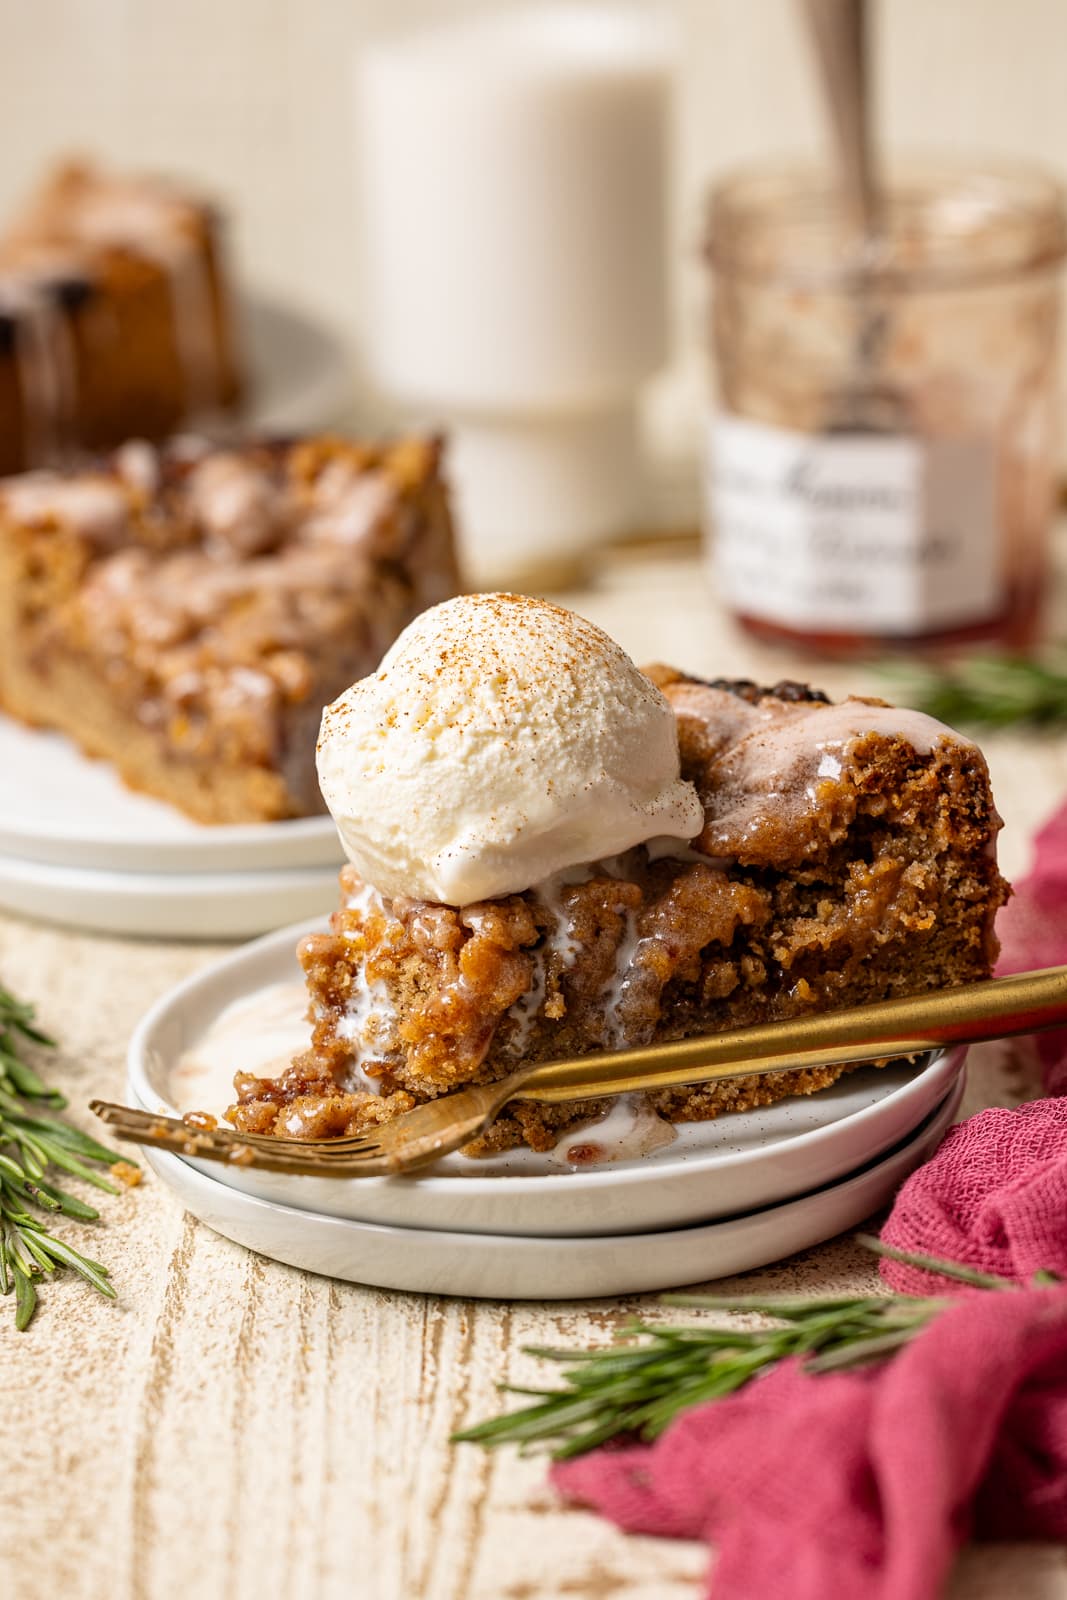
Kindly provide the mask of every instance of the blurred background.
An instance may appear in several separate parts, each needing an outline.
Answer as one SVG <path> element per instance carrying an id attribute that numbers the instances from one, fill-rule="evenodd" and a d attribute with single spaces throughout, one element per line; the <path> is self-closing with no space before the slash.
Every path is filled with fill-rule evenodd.
<path id="1" fill-rule="evenodd" d="M 238 263 L 247 281 L 325 321 L 355 353 L 363 332 L 351 133 L 353 58 L 363 45 L 387 32 L 486 9 L 462 0 L 140 0 L 4 0 L 0 84 L 0 214 L 8 214 L 54 157 L 84 149 L 120 166 L 170 171 L 210 190 L 227 208 Z M 790 0 L 672 0 L 659 8 L 680 30 L 679 68 L 673 115 L 673 186 L 670 227 L 672 363 L 651 402 L 663 415 L 662 433 L 698 425 L 703 369 L 703 275 L 698 257 L 703 197 L 710 179 L 741 162 L 766 155 L 817 154 L 825 148 L 824 122 L 798 10 Z M 1058 0 L 893 0 L 877 9 L 874 59 L 879 122 L 887 146 L 1023 157 L 1067 171 L 1066 7 Z"/>
<path id="2" fill-rule="evenodd" d="M 549 592 L 603 625 L 637 657 L 770 683 L 784 676 L 903 700 L 951 720 L 1044 726 L 1067 718 L 1067 673 L 1048 645 L 1067 636 L 1060 303 L 1067 234 L 1067 3 L 1054 0 L 567 0 L 45 0 L 0 0 L 0 456 L 0 472 L 75 463 L 137 435 L 389 430 L 407 424 L 447 429 L 466 587 Z M 1027 828 L 1045 805 L 1038 744 L 1008 757 Z M 863 124 L 870 136 L 873 207 L 856 207 Z M 103 174 L 47 185 L 57 162 L 99 161 Z M 731 173 L 771 162 L 769 185 L 730 189 Z M 232 358 L 228 304 L 242 309 L 244 361 Z M 928 161 L 922 182 L 893 169 L 911 151 Z M 216 219 L 226 233 L 229 271 L 213 256 Z M 142 173 L 172 177 L 178 195 L 135 181 Z M 120 470 L 153 473 L 139 444 Z M 715 257 L 709 257 L 709 198 L 716 193 Z M 885 666 L 920 674 L 886 687 Z"/>
<path id="3" fill-rule="evenodd" d="M 5 45 L 0 60 L 0 217 L 8 217 L 58 157 L 86 153 L 122 172 L 167 173 L 218 201 L 244 293 L 306 323 L 288 354 L 285 326 L 271 330 L 271 405 L 252 412 L 253 422 L 306 427 L 332 421 L 373 428 L 406 414 L 423 423 L 456 420 L 433 396 L 383 395 L 363 360 L 374 333 L 360 205 L 367 184 L 354 137 L 357 66 L 387 39 L 477 14 L 518 12 L 510 0 L 210 0 L 92 0 L 2 0 Z M 558 522 L 554 555 L 582 542 L 599 517 L 615 532 L 693 531 L 700 520 L 712 359 L 708 266 L 701 253 L 709 189 L 725 172 L 762 158 L 810 159 L 832 168 L 826 109 L 799 0 L 653 0 L 641 9 L 673 29 L 677 55 L 667 113 L 666 338 L 649 335 L 655 359 L 631 377 L 649 469 L 639 496 L 630 485 L 614 507 L 604 498 L 607 477 L 620 478 L 626 448 L 616 415 L 585 437 L 590 482 L 576 484 L 573 459 L 561 494 L 577 500 L 574 540 L 552 497 L 537 505 L 537 487 L 559 462 L 527 450 L 526 478 L 495 435 L 473 472 L 488 499 L 466 517 L 474 580 L 519 582 L 529 562 L 501 559 L 495 528 L 526 558 L 541 522 Z M 1067 98 L 1062 91 L 1067 9 L 1059 0 L 888 0 L 868 9 L 871 98 L 879 150 L 959 155 L 978 172 L 985 160 L 1021 160 L 1057 175 L 1067 172 Z M 444 230 L 421 237 L 408 217 L 413 280 L 432 280 Z M 531 525 L 506 528 L 512 506 L 529 498 Z M 1048 306 L 1042 332 L 1029 331 L 1034 348 L 1055 342 Z M 933 375 L 918 431 L 937 431 L 926 402 L 943 377 Z M 728 406 L 746 417 L 762 413 L 748 401 Z M 1015 519 L 1047 524 L 1047 508 Z M 251 349 L 253 399 L 260 350 Z M 1023 455 L 1049 449 L 1022 439 Z M 284 392 L 288 362 L 296 405 Z M 1054 369 L 1043 385 L 1063 388 Z"/>

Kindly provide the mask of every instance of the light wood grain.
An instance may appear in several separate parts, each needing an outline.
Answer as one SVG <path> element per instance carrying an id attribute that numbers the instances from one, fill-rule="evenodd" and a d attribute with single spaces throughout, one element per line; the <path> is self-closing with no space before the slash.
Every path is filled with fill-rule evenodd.
<path id="1" fill-rule="evenodd" d="M 65 1281 L 46 1289 L 36 1323 L 19 1337 L 0 1303 L 0 1423 L 6 1465 L 0 1485 L 0 1593 L 82 1600 L 567 1600 L 692 1600 L 702 1589 L 708 1554 L 699 1546 L 624 1537 L 585 1513 L 563 1509 L 546 1486 L 543 1464 L 449 1447 L 450 1430 L 496 1408 L 495 1384 L 533 1375 L 525 1343 L 603 1339 L 641 1300 L 510 1306 L 386 1293 L 312 1277 L 249 1255 L 189 1219 L 151 1174 L 139 1188 L 106 1201 L 95 1250 L 112 1265 L 121 1300 L 113 1306 Z M 92 1095 L 122 1097 L 125 1040 L 148 1003 L 215 953 L 211 947 L 110 940 L 0 918 L 0 975 L 39 1004 L 43 1022 L 64 1041 L 54 1075 L 78 1107 Z M 615 632 L 640 658 L 665 657 L 695 669 L 780 676 L 802 665 L 749 649 L 705 601 L 694 559 L 685 555 L 616 563 L 594 591 L 567 598 Z M 1025 866 L 1028 834 L 1067 787 L 1065 742 L 1003 735 L 986 742 L 1006 825 L 1003 856 L 1011 872 Z M 1067 1571 L 1062 1550 L 1016 1546 L 965 1553 L 952 1582 L 951 1600 L 1065 1600 Z M 828 1290 L 876 1286 L 870 1261 L 847 1237 L 745 1278 L 744 1287 Z M 1020 1101 L 1037 1091 L 1027 1064 L 1001 1047 L 977 1051 L 965 1108 Z M 837 668 L 817 673 L 832 688 L 871 686 L 860 674 Z"/>

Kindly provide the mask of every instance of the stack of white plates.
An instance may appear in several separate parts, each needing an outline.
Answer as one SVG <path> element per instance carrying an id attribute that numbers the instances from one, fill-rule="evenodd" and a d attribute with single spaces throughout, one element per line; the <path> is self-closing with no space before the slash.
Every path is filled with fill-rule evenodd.
<path id="1" fill-rule="evenodd" d="M 250 827 L 202 828 L 162 803 L 128 792 L 107 766 L 87 761 L 63 738 L 25 728 L 0 716 L 0 907 L 46 920 L 109 933 L 206 940 L 245 937 L 333 907 L 341 851 L 329 817 Z M 248 433 L 293 432 L 336 424 L 351 412 L 354 373 L 342 340 L 302 312 L 252 291 L 243 298 L 244 341 L 252 371 L 252 399 L 241 425 Z"/>
<path id="2" fill-rule="evenodd" d="M 337 896 L 337 873 L 342 855 L 333 822 L 326 816 L 269 824 L 209 827 L 196 824 L 171 806 L 127 789 L 108 764 L 87 760 L 66 738 L 0 718 L 0 907 L 41 919 L 110 933 L 204 940 L 246 937 L 332 908 Z"/>
<path id="3" fill-rule="evenodd" d="M 952 1120 L 962 1092 L 963 1051 L 932 1054 L 917 1064 L 860 1069 L 821 1093 L 702 1124 L 681 1125 L 673 1142 L 645 1154 L 576 1168 L 566 1156 L 582 1140 L 574 1132 L 549 1156 L 522 1149 L 479 1162 L 454 1154 L 420 1177 L 343 1180 L 269 1174 L 147 1152 L 150 1163 L 195 1215 L 228 1238 L 277 1260 L 342 1279 L 394 1289 L 494 1298 L 559 1299 L 656 1290 L 696 1283 L 753 1268 L 822 1241 L 862 1221 L 889 1200 L 904 1177 L 932 1152 Z M 130 1045 L 129 1087 L 132 1100 L 150 1111 L 223 1110 L 234 1065 L 256 1069 L 241 1045 L 242 1020 L 270 1010 L 278 1017 L 275 1044 L 250 1045 L 253 1054 L 285 1056 L 304 1036 L 296 942 L 317 923 L 279 931 L 220 960 L 164 997 L 144 1019 Z M 196 1046 L 224 1013 L 230 1013 L 227 1057 L 214 1068 Z"/>

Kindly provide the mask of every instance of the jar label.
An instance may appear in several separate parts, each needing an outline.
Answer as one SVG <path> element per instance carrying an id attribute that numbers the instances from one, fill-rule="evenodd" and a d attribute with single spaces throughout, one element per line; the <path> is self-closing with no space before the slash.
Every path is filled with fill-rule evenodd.
<path id="1" fill-rule="evenodd" d="M 724 600 L 737 612 L 780 624 L 832 631 L 908 634 L 981 621 L 995 615 L 1001 603 L 997 532 L 995 459 L 991 445 L 983 440 L 926 440 L 872 433 L 810 435 L 725 415 L 711 422 L 709 503 L 715 539 L 715 565 Z"/>

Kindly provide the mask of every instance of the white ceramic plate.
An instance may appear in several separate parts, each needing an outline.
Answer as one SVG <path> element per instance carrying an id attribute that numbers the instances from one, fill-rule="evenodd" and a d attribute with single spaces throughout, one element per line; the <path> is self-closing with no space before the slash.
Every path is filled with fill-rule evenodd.
<path id="1" fill-rule="evenodd" d="M 905 1177 L 933 1152 L 954 1117 L 963 1089 L 961 1077 L 942 1103 L 906 1141 L 850 1177 L 795 1200 L 751 1213 L 675 1230 L 611 1237 L 521 1237 L 382 1226 L 309 1212 L 242 1193 L 192 1163 L 158 1151 L 144 1151 L 149 1164 L 194 1215 L 221 1235 L 274 1260 L 328 1276 L 386 1289 L 479 1298 L 559 1300 L 666 1290 L 749 1270 L 817 1244 L 853 1226 L 887 1203 Z"/>
<path id="2" fill-rule="evenodd" d="M 258 291 L 244 292 L 241 310 L 245 343 L 250 371 L 249 398 L 241 424 L 246 430 L 282 434 L 351 423 L 356 396 L 356 365 L 344 341 L 315 318 L 292 306 L 287 306 Z"/>
<path id="3" fill-rule="evenodd" d="M 327 815 L 275 823 L 210 827 L 198 824 L 164 802 L 127 789 L 110 765 L 87 758 L 63 735 L 33 729 L 0 715 L 0 851 L 8 856 L 41 863 L 112 871 L 162 873 L 227 872 L 339 866 L 343 856 L 332 819 Z"/>
<path id="4" fill-rule="evenodd" d="M 108 764 L 90 761 L 62 736 L 27 728 L 0 715 L 0 851 L 10 856 L 77 867 L 147 872 L 239 871 L 338 865 L 343 857 L 329 816 L 266 825 L 203 827 L 162 802 L 126 789 Z M 244 431 L 288 433 L 351 421 L 354 391 L 352 362 L 341 341 L 311 317 L 254 292 L 246 296 L 242 310 L 251 376 L 251 400 L 239 427 Z M 260 931 L 273 922 L 256 918 L 234 932 Z M 288 916 L 307 914 L 297 907 Z"/>
<path id="5" fill-rule="evenodd" d="M 75 868 L 0 856 L 0 907 L 30 917 L 99 932 L 150 937 L 205 940 L 247 938 L 297 917 L 331 910 L 338 896 L 336 867 L 285 868 L 274 871 L 174 873 L 149 873 Z"/>
<path id="6" fill-rule="evenodd" d="M 821 1093 L 702 1123 L 681 1124 L 673 1143 L 644 1155 L 575 1170 L 563 1158 L 520 1150 L 480 1162 L 452 1155 L 425 1176 L 385 1179 L 322 1179 L 213 1167 L 212 1181 L 267 1200 L 338 1217 L 405 1227 L 509 1235 L 577 1236 L 647 1232 L 750 1211 L 820 1187 L 866 1163 L 906 1138 L 944 1098 L 960 1072 L 965 1053 L 956 1051 L 934 1054 L 920 1067 L 861 1068 Z M 128 1058 L 130 1094 L 148 1110 L 220 1112 L 230 1102 L 233 1070 L 256 1070 L 290 1056 L 309 1037 L 295 948 L 300 936 L 320 925 L 283 929 L 210 964 L 162 998 L 143 1019 L 131 1041 Z M 225 1054 L 209 1071 L 182 1062 L 216 1020 L 230 1008 L 244 1008 Z M 249 1034 L 268 1008 L 264 991 L 278 984 L 290 985 L 270 1046 L 242 1050 L 242 1026 Z M 579 1142 L 572 1131 L 560 1151 Z"/>

